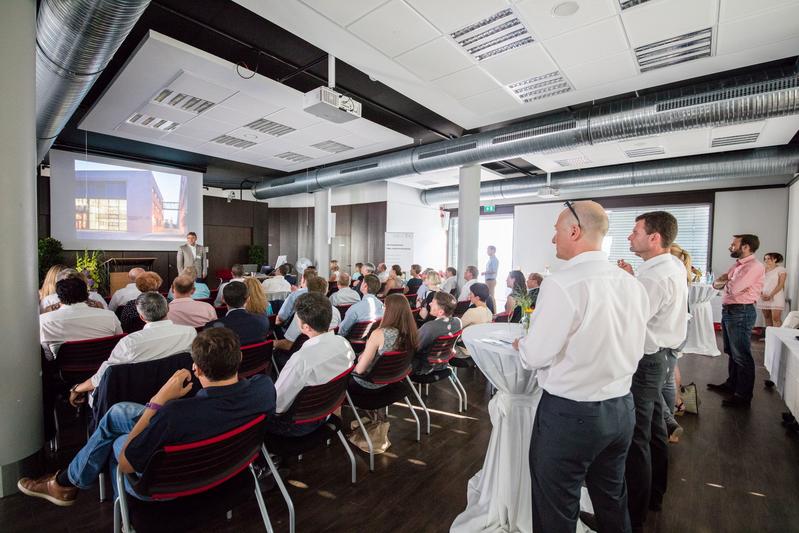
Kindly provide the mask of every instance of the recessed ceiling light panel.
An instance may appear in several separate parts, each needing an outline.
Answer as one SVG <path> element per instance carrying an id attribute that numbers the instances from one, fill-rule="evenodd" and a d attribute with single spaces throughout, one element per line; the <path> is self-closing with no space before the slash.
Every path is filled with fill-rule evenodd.
<path id="1" fill-rule="evenodd" d="M 221 135 L 209 141 L 211 142 L 225 146 L 237 149 L 245 149 L 254 146 L 258 143 L 239 138 L 229 135 Z"/>
<path id="2" fill-rule="evenodd" d="M 635 149 L 625 150 L 625 154 L 630 158 L 646 157 L 660 155 L 665 155 L 665 149 L 659 146 L 655 146 L 651 147 L 641 148 Z"/>
<path id="3" fill-rule="evenodd" d="M 132 114 L 126 121 L 127 123 L 139 126 L 160 130 L 166 132 L 171 132 L 178 128 L 180 124 L 173 121 L 137 112 Z"/>
<path id="4" fill-rule="evenodd" d="M 157 104 L 164 105 L 179 109 L 188 112 L 199 114 L 213 107 L 216 103 L 181 92 L 177 92 L 169 88 L 164 88 L 154 97 L 152 101 Z"/>
<path id="5" fill-rule="evenodd" d="M 712 28 L 702 30 L 682 35 L 641 46 L 635 49 L 636 58 L 641 72 L 662 68 L 698 59 L 712 55 Z"/>
<path id="6" fill-rule="evenodd" d="M 332 153 L 339 153 L 354 149 L 352 147 L 335 141 L 329 140 L 310 145 L 313 147 L 325 151 Z"/>
<path id="7" fill-rule="evenodd" d="M 574 90 L 569 81 L 565 79 L 559 71 L 555 71 L 546 74 L 533 77 L 513 83 L 507 86 L 510 90 L 521 102 L 526 103 L 568 92 Z"/>
<path id="8" fill-rule="evenodd" d="M 751 133 L 736 135 L 713 138 L 711 142 L 711 147 L 719 147 L 743 144 L 756 143 L 759 137 L 759 131 Z"/>
<path id="9" fill-rule="evenodd" d="M 258 132 L 277 137 L 296 131 L 296 129 L 292 127 L 269 120 L 265 118 L 260 118 L 243 126 L 249 128 Z"/>
<path id="10" fill-rule="evenodd" d="M 473 57 L 480 61 L 526 45 L 531 44 L 535 41 L 521 20 L 517 17 L 511 8 L 507 8 L 491 16 L 466 26 L 450 34 L 457 44 Z"/>
<path id="11" fill-rule="evenodd" d="M 652 1 L 650 0 L 619 0 L 620 8 L 624 10 Z"/>
<path id="12" fill-rule="evenodd" d="M 273 157 L 297 163 L 301 163 L 309 161 L 314 158 L 305 155 L 290 151 L 274 155 Z"/>

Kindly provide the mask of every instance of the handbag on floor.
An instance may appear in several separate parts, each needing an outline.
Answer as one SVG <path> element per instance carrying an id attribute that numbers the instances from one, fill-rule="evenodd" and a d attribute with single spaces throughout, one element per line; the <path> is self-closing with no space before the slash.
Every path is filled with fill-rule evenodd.
<path id="1" fill-rule="evenodd" d="M 695 383 L 691 382 L 690 384 L 681 386 L 681 391 L 685 412 L 699 415 L 698 414 L 698 410 L 701 402 L 698 393 L 697 388 Z"/>
<path id="2" fill-rule="evenodd" d="M 365 417 L 364 422 L 365 428 L 373 446 L 373 454 L 379 454 L 384 453 L 391 445 L 388 435 L 390 424 L 387 420 L 374 420 Z M 358 428 L 357 421 L 352 421 L 353 430 L 348 437 L 349 441 L 358 448 L 367 453 L 369 452 L 368 444 Z"/>

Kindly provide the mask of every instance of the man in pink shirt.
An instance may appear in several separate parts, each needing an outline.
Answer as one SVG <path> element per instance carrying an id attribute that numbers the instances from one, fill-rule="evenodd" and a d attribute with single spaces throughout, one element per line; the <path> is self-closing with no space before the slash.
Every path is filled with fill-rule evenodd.
<path id="1" fill-rule="evenodd" d="M 175 324 L 196 327 L 203 326 L 209 322 L 216 319 L 217 315 L 214 307 L 207 303 L 193 299 L 192 295 L 195 289 L 194 284 L 194 279 L 188 276 L 179 276 L 173 281 L 172 288 L 174 299 L 170 302 L 167 318 Z"/>
<path id="2" fill-rule="evenodd" d="M 753 393 L 755 371 L 751 348 L 751 333 L 756 320 L 755 304 L 762 289 L 765 272 L 764 265 L 758 261 L 754 255 L 760 244 L 757 235 L 745 234 L 735 236 L 729 248 L 730 255 L 737 260 L 734 265 L 714 282 L 714 287 L 722 291 L 722 327 L 725 352 L 729 355 L 728 378 L 723 384 L 707 384 L 708 389 L 731 395 L 721 403 L 724 407 L 749 408 Z"/>

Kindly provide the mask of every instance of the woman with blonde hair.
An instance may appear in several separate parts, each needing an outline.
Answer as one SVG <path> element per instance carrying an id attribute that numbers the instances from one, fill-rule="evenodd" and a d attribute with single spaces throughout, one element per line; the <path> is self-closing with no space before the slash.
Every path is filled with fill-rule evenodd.
<path id="1" fill-rule="evenodd" d="M 427 288 L 424 298 L 417 298 L 417 307 L 421 307 L 419 316 L 422 320 L 426 320 L 428 318 L 430 310 L 430 305 L 436 293 L 439 292 L 441 284 L 441 277 L 436 271 L 429 271 L 423 285 Z"/>
<path id="2" fill-rule="evenodd" d="M 50 267 L 46 274 L 39 291 L 39 299 L 40 301 L 51 294 L 55 294 L 55 287 L 57 280 L 58 274 L 68 267 L 58 264 Z"/>
<path id="3" fill-rule="evenodd" d="M 268 316 L 272 314 L 271 304 L 267 300 L 261 284 L 257 278 L 253 277 L 247 277 L 244 282 L 248 290 L 248 297 L 245 303 L 245 309 L 252 314 Z"/>

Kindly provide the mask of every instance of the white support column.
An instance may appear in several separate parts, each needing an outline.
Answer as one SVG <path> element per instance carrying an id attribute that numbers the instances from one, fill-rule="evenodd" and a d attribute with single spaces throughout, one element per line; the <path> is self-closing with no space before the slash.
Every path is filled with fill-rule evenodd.
<path id="1" fill-rule="evenodd" d="M 457 264 L 458 278 L 458 288 L 464 284 L 463 275 L 467 266 L 472 265 L 477 265 L 478 257 L 480 201 L 480 185 L 481 167 L 477 165 L 460 167 L 459 176 L 458 232 L 458 260 Z"/>
<path id="2" fill-rule="evenodd" d="M 329 189 L 313 192 L 314 198 L 314 212 L 313 255 L 319 274 L 327 278 L 329 274 L 328 270 L 330 258 L 329 227 L 330 199 Z"/>
<path id="3" fill-rule="evenodd" d="M 0 270 L 8 275 L 0 276 L 0 293 L 3 303 L 3 318 L 0 322 L 0 337 L 3 343 L 0 360 L 0 497 L 16 492 L 16 482 L 21 461 L 37 452 L 43 445 L 42 408 L 42 390 L 36 292 L 38 288 L 35 101 L 35 62 L 36 2 L 32 0 L 4 0 L 0 27 L 0 89 L 0 192 Z"/>

